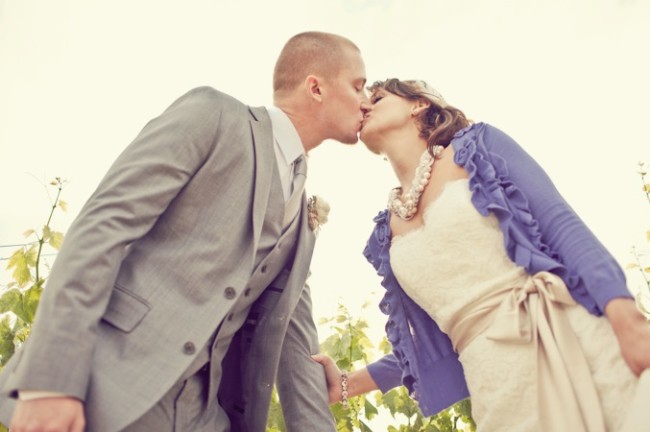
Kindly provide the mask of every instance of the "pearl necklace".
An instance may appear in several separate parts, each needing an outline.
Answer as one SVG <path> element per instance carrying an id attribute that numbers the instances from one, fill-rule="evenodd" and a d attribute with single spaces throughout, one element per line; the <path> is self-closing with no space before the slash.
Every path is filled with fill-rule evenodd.
<path id="1" fill-rule="evenodd" d="M 402 187 L 397 187 L 391 190 L 389 195 L 388 208 L 396 215 L 402 219 L 407 221 L 413 218 L 417 211 L 418 204 L 425 187 L 428 184 L 435 159 L 440 155 L 444 147 L 440 145 L 433 146 L 433 157 L 427 150 L 423 153 L 417 166 L 410 190 L 401 197 L 399 196 L 402 191 Z"/>

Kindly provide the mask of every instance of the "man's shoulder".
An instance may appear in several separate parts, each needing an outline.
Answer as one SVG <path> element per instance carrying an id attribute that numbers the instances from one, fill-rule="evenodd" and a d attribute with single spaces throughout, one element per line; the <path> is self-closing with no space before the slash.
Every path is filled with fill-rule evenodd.
<path id="1" fill-rule="evenodd" d="M 167 108 L 166 113 L 174 115 L 180 119 L 194 125 L 200 125 L 221 123 L 225 120 L 231 124 L 234 122 L 248 122 L 251 118 L 251 111 L 249 106 L 229 95 L 225 93 L 208 86 L 202 86 L 191 89 L 179 97 Z"/>
<path id="2" fill-rule="evenodd" d="M 248 108 L 244 103 L 233 97 L 210 86 L 200 86 L 190 90 L 180 97 L 179 100 L 191 100 L 197 103 L 216 105 L 224 105 L 232 107 Z"/>

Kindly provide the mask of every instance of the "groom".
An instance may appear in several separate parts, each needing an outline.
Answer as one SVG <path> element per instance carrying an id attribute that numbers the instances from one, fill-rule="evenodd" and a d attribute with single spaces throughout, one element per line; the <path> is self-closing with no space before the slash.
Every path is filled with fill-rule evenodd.
<path id="1" fill-rule="evenodd" d="M 275 374 L 288 430 L 334 431 L 322 367 L 309 357 L 319 351 L 308 288 L 305 283 L 316 236 L 309 227 L 303 187 L 306 153 L 328 138 L 353 145 L 368 104 L 365 92 L 365 68 L 358 48 L 351 41 L 334 34 L 310 32 L 296 35 L 284 46 L 274 69 L 274 108 L 252 108 L 212 88 L 197 88 L 180 97 L 158 117 L 150 121 L 114 163 L 69 230 L 50 275 L 29 340 L 0 373 L 0 420 L 16 431 L 264 431 Z"/>

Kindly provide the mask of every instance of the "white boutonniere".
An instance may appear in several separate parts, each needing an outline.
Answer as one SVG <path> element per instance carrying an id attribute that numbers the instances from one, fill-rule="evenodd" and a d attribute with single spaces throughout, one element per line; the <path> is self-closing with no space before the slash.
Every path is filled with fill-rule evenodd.
<path id="1" fill-rule="evenodd" d="M 309 226 L 313 231 L 317 233 L 320 229 L 320 227 L 326 223 L 328 219 L 328 215 L 330 210 L 330 205 L 321 197 L 314 195 L 308 199 L 307 207 L 308 209 L 308 220 Z"/>

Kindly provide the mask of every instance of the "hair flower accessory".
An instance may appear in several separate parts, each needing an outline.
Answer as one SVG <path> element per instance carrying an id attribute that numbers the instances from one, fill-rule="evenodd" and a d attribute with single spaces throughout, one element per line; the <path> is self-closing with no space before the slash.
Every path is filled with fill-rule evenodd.
<path id="1" fill-rule="evenodd" d="M 308 199 L 307 207 L 308 211 L 308 220 L 309 226 L 314 232 L 318 232 L 321 226 L 327 222 L 330 209 L 330 205 L 321 197 L 314 195 Z"/>

